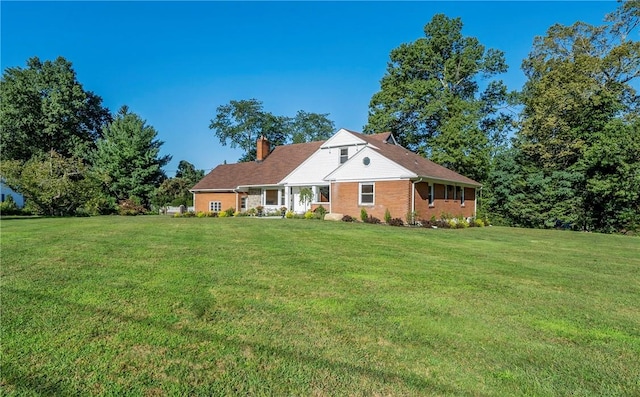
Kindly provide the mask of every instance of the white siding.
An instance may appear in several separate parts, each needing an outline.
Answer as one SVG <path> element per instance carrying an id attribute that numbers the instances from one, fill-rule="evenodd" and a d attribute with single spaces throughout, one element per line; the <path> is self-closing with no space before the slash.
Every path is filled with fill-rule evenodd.
<path id="1" fill-rule="evenodd" d="M 395 179 L 413 178 L 417 176 L 416 174 L 381 155 L 374 149 L 368 148 L 364 148 L 357 153 L 352 157 L 341 167 L 325 177 L 325 181 L 335 180 L 340 181 L 374 180 Z M 363 160 L 366 156 L 370 159 L 369 165 L 364 165 Z"/>
<path id="2" fill-rule="evenodd" d="M 286 189 L 292 189 L 293 194 L 290 197 L 290 202 L 286 205 L 295 212 L 298 213 L 303 213 L 310 209 L 312 205 L 308 204 L 306 205 L 300 202 L 300 191 L 301 187 L 292 187 Z"/>
<path id="3" fill-rule="evenodd" d="M 291 173 L 281 181 L 281 184 L 290 185 L 307 185 L 325 184 L 324 177 L 341 166 L 340 161 L 340 152 L 341 148 L 336 147 L 320 149 L 313 154 Z M 363 146 L 358 147 L 352 146 L 347 148 L 349 152 L 349 157 L 353 156 L 357 150 L 363 150 Z"/>
<path id="4" fill-rule="evenodd" d="M 337 147 L 342 146 L 363 145 L 367 143 L 344 129 L 341 129 L 335 134 L 320 147 L 322 148 Z"/>

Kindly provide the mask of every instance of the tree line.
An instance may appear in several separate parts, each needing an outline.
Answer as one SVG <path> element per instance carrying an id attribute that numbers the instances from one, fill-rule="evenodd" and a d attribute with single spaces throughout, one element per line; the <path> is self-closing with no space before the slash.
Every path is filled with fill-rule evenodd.
<path id="1" fill-rule="evenodd" d="M 392 131 L 401 144 L 483 184 L 480 211 L 499 224 L 528 227 L 559 227 L 606 232 L 639 230 L 640 226 L 640 130 L 639 97 L 634 85 L 640 76 L 640 43 L 633 38 L 640 22 L 640 1 L 625 1 L 598 26 L 577 22 L 571 26 L 555 25 L 550 27 L 545 35 L 534 39 L 532 50 L 522 64 L 527 80 L 521 92 L 509 92 L 498 76 L 507 70 L 503 52 L 485 48 L 476 38 L 462 36 L 462 20 L 437 14 L 424 28 L 424 37 L 393 50 L 380 89 L 371 99 L 366 132 Z"/>
<path id="2" fill-rule="evenodd" d="M 424 37 L 393 49 L 379 89 L 371 98 L 365 133 L 392 132 L 401 145 L 483 184 L 479 211 L 495 223 L 529 227 L 564 227 L 605 232 L 636 230 L 640 227 L 640 104 L 636 89 L 640 71 L 640 43 L 633 38 L 640 23 L 640 0 L 620 2 L 618 8 L 596 26 L 577 21 L 572 26 L 552 25 L 544 36 L 534 38 L 531 51 L 521 65 L 527 80 L 521 91 L 509 91 L 499 77 L 508 70 L 503 51 L 484 47 L 477 38 L 462 35 L 463 20 L 437 14 L 424 26 Z M 90 208 L 93 214 L 112 211 L 120 201 L 131 199 L 148 208 L 151 204 L 188 203 L 192 196 L 188 191 L 204 174 L 183 160 L 175 177 L 169 179 L 161 169 L 171 158 L 158 154 L 162 144 L 154 128 L 124 106 L 115 116 L 102 106 L 102 98 L 82 88 L 69 62 L 64 59 L 42 62 L 32 57 L 25 68 L 9 68 L 3 72 L 0 94 L 0 151 L 3 180 L 37 206 L 40 213 L 72 213 L 79 208 Z M 274 145 L 328 139 L 336 128 L 327 115 L 299 111 L 292 118 L 265 112 L 261 100 L 233 100 L 216 108 L 209 127 L 221 144 L 244 150 L 240 161 L 255 160 L 255 141 L 263 134 Z"/>
<path id="3" fill-rule="evenodd" d="M 187 204 L 191 196 L 188 191 L 204 174 L 186 161 L 180 161 L 176 178 L 168 178 L 162 168 L 171 160 L 171 156 L 159 154 L 163 142 L 157 139 L 157 131 L 139 116 L 123 105 L 114 116 L 102 103 L 102 98 L 90 91 L 86 91 L 77 79 L 71 63 L 62 56 L 53 61 L 42 61 L 35 57 L 28 60 L 25 68 L 6 68 L 0 83 L 0 176 L 5 184 L 25 197 L 28 211 L 37 214 L 52 215 L 107 214 L 115 212 L 124 203 L 140 212 L 150 209 L 152 205 L 165 205 L 171 203 Z M 182 189 L 172 189 L 177 183 Z"/>

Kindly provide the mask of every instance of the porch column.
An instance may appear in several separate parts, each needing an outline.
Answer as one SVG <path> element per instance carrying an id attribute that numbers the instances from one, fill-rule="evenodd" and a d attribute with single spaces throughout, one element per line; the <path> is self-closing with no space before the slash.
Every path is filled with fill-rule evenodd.
<path id="1" fill-rule="evenodd" d="M 290 208 L 290 192 L 291 188 L 287 186 L 284 187 L 285 197 L 285 205 L 288 209 L 292 209 Z"/>

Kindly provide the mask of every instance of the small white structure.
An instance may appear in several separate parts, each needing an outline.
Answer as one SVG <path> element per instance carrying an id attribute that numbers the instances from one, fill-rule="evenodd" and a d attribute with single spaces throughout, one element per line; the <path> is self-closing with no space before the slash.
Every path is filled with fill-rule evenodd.
<path id="1" fill-rule="evenodd" d="M 0 201 L 3 202 L 7 199 L 8 196 L 12 196 L 12 197 L 18 208 L 23 208 L 24 206 L 24 197 L 20 194 L 14 191 L 7 186 L 1 181 L 0 182 L 0 196 L 1 200 Z"/>

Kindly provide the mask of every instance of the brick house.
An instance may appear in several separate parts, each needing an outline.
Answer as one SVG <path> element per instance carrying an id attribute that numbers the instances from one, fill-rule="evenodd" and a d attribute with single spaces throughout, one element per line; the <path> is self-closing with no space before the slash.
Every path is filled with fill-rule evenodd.
<path id="1" fill-rule="evenodd" d="M 403 218 L 414 210 L 419 218 L 440 218 L 443 214 L 470 217 L 475 215 L 477 190 L 481 185 L 474 181 L 422 157 L 398 145 L 391 133 L 368 135 L 341 129 L 326 141 L 279 146 L 270 152 L 269 143 L 263 138 L 258 139 L 257 160 L 253 162 L 220 165 L 214 169 L 191 189 L 194 196 L 195 211 L 220 211 L 231 207 L 241 211 L 263 205 L 266 210 L 274 210 L 284 206 L 296 212 L 302 212 L 322 205 L 329 212 L 359 217 L 361 208 L 365 208 L 369 214 L 382 219 L 387 208 L 393 217 Z M 314 195 L 311 203 L 300 203 L 300 193 L 301 189 L 310 189 Z"/>

